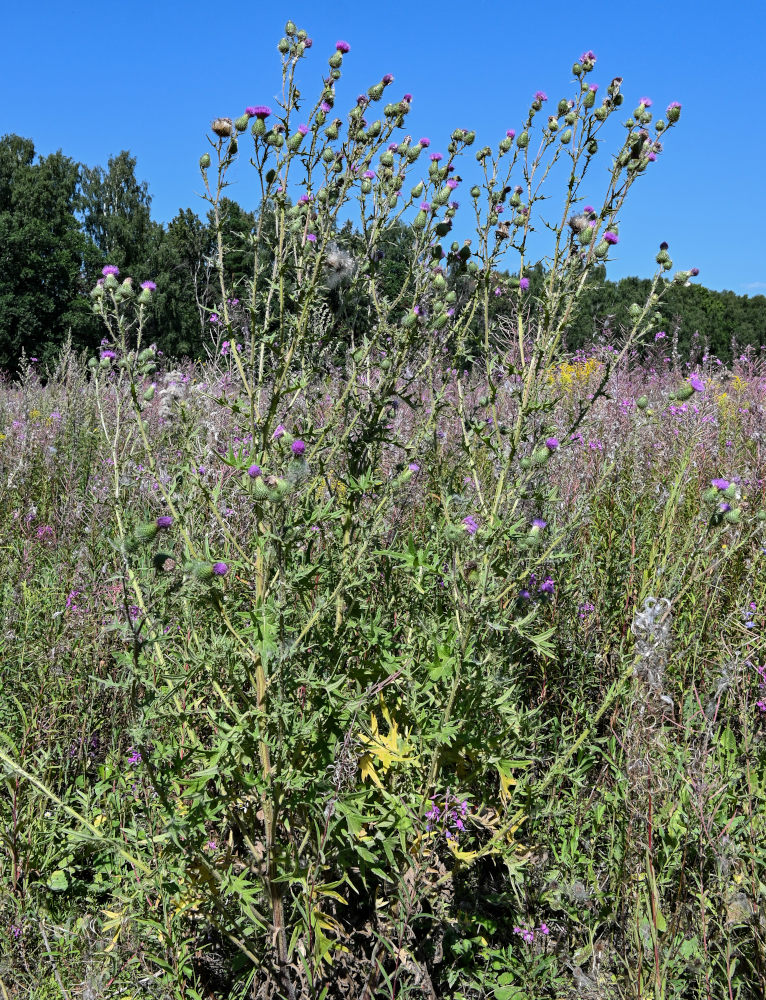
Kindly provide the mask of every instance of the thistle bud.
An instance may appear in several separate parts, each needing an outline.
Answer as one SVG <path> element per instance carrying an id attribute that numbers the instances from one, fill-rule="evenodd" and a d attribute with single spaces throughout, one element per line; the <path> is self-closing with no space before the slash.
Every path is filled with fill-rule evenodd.
<path id="1" fill-rule="evenodd" d="M 585 95 L 583 102 L 583 106 L 587 109 L 592 109 L 595 103 L 596 92 L 589 89 Z"/>
<path id="2" fill-rule="evenodd" d="M 589 245 L 592 241 L 594 233 L 594 229 L 591 226 L 587 225 L 578 233 L 578 239 L 581 245 L 585 246 Z"/>
<path id="3" fill-rule="evenodd" d="M 479 199 L 481 192 L 479 186 L 472 186 L 470 193 L 473 199 Z"/>
<path id="4" fill-rule="evenodd" d="M 606 259 L 608 256 L 609 248 L 609 244 L 606 240 L 601 240 L 595 248 L 594 253 L 597 259 L 602 260 Z"/>
<path id="5" fill-rule="evenodd" d="M 264 119 L 258 116 L 253 122 L 251 126 L 251 133 L 255 138 L 265 135 L 267 128 Z"/>
<path id="6" fill-rule="evenodd" d="M 546 447 L 536 449 L 532 454 L 531 459 L 532 463 L 536 465 L 543 465 L 550 459 L 551 451 Z"/>
<path id="7" fill-rule="evenodd" d="M 694 391 L 691 385 L 685 384 L 676 391 L 676 398 L 682 402 L 687 400 L 693 395 Z"/>
<path id="8" fill-rule="evenodd" d="M 328 60 L 330 67 L 334 69 L 338 69 L 341 67 L 343 60 L 342 54 L 337 50 Z"/>
<path id="9" fill-rule="evenodd" d="M 521 149 L 526 148 L 529 143 L 529 135 L 527 131 L 522 131 L 519 135 L 516 140 L 517 147 Z"/>
<path id="10" fill-rule="evenodd" d="M 368 179 L 363 179 L 360 186 L 362 194 L 370 194 L 372 190 L 372 182 Z"/>
<path id="11" fill-rule="evenodd" d="M 209 153 L 204 153 L 199 160 L 199 166 L 201 170 L 205 170 L 210 167 L 211 163 L 211 158 Z"/>
<path id="12" fill-rule="evenodd" d="M 285 34 L 288 36 L 292 36 L 296 34 L 297 28 L 295 24 L 292 20 L 287 20 L 285 27 Z"/>
<path id="13" fill-rule="evenodd" d="M 669 123 L 674 123 L 679 120 L 681 111 L 681 105 L 677 102 L 672 102 L 666 110 L 666 115 Z"/>
<path id="14" fill-rule="evenodd" d="M 368 95 L 371 100 L 375 101 L 379 100 L 382 96 L 384 91 L 384 86 L 381 82 L 372 86 L 368 90 Z"/>
<path id="15" fill-rule="evenodd" d="M 604 104 L 594 111 L 594 117 L 599 121 L 604 121 L 608 116 L 609 112 L 608 108 Z"/>
<path id="16" fill-rule="evenodd" d="M 424 229 L 427 223 L 427 217 L 426 212 L 421 209 L 417 214 L 412 224 L 412 228 L 418 230 Z"/>
<path id="17" fill-rule="evenodd" d="M 572 74 L 578 77 L 582 74 L 583 69 L 581 64 L 579 62 L 575 62 L 572 67 Z"/>
<path id="18" fill-rule="evenodd" d="M 159 529 L 156 522 L 147 522 L 135 528 L 134 537 L 139 544 L 145 544 L 153 541 L 156 537 Z"/>
<path id="19" fill-rule="evenodd" d="M 572 131 L 569 127 L 561 135 L 561 144 L 567 144 L 571 141 L 572 135 Z"/>
<path id="20" fill-rule="evenodd" d="M 640 410 L 644 410 L 647 408 L 649 401 L 647 395 L 641 395 L 636 401 L 636 407 Z"/>
<path id="21" fill-rule="evenodd" d="M 727 523 L 732 524 L 739 524 L 741 517 L 741 508 L 734 508 L 724 513 L 724 519 Z"/>
<path id="22" fill-rule="evenodd" d="M 249 115 L 244 114 L 235 119 L 234 124 L 235 127 L 238 132 L 243 132 L 247 129 L 250 119 Z"/>
<path id="23" fill-rule="evenodd" d="M 598 151 L 598 141 L 594 138 L 587 143 L 586 149 L 590 156 L 591 155 L 595 155 Z"/>
<path id="24" fill-rule="evenodd" d="M 191 571 L 193 576 L 198 580 L 202 582 L 208 582 L 213 579 L 214 575 L 213 565 L 200 561 L 196 561 L 192 564 Z"/>
<path id="25" fill-rule="evenodd" d="M 283 37 L 278 43 L 277 47 L 279 52 L 283 55 L 287 54 L 290 49 L 290 44 L 287 38 Z"/>
<path id="26" fill-rule="evenodd" d="M 724 496 L 728 499 L 736 499 L 737 495 L 737 487 L 735 483 L 731 483 L 728 487 L 721 491 L 723 496 Z"/>
<path id="27" fill-rule="evenodd" d="M 377 138 L 381 131 L 382 126 L 379 120 L 377 120 L 371 124 L 367 130 L 367 137 L 371 139 Z"/>

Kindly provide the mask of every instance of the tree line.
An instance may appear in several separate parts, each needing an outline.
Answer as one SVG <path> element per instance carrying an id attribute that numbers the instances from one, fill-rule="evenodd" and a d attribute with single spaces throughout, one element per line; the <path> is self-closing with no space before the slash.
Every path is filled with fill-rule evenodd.
<path id="1" fill-rule="evenodd" d="M 126 150 L 109 159 L 106 169 L 78 163 L 60 152 L 37 157 L 33 140 L 10 134 L 0 139 L 0 369 L 14 370 L 23 352 L 44 362 L 52 360 L 68 337 L 76 348 L 96 348 L 104 332 L 92 312 L 89 294 L 105 263 L 115 264 L 137 282 L 152 279 L 157 285 L 146 334 L 170 357 L 202 357 L 211 340 L 209 317 L 216 305 L 220 287 L 215 269 L 215 229 L 211 213 L 202 219 L 191 208 L 181 209 L 167 225 L 152 220 L 148 183 L 136 179 L 136 159 Z M 669 337 L 675 330 L 682 355 L 703 346 L 723 361 L 731 360 L 732 352 L 766 345 L 766 297 L 713 291 L 698 284 L 669 287 L 660 309 Z M 651 281 L 635 277 L 610 282 L 603 267 L 585 291 L 565 337 L 569 350 L 589 345 L 600 333 L 618 339 L 622 325 L 627 326 L 629 305 L 645 300 Z M 258 217 L 228 198 L 222 204 L 223 227 L 236 252 L 227 254 L 226 287 L 244 291 L 253 268 Z M 401 226 L 378 271 L 382 285 L 397 289 L 411 234 Z M 505 297 L 492 302 L 494 315 L 512 314 L 512 303 Z M 539 264 L 530 275 L 532 293 L 542 285 L 545 273 Z M 353 251 L 354 235 L 349 225 L 338 237 Z M 330 292 L 330 307 L 346 308 L 341 296 Z"/>

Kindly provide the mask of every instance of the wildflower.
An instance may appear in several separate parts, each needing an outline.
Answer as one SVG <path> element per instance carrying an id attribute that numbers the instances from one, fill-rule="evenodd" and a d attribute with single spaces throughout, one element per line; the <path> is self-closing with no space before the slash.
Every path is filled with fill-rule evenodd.
<path id="1" fill-rule="evenodd" d="M 729 481 L 723 478 L 716 478 L 711 480 L 711 485 L 717 489 L 722 491 L 728 489 L 730 485 Z"/>
<path id="2" fill-rule="evenodd" d="M 306 237 L 307 242 L 312 243 L 316 243 L 317 239 L 316 235 L 312 233 L 308 233 Z"/>
<path id="3" fill-rule="evenodd" d="M 403 101 L 409 104 L 410 103 L 412 102 L 413 97 L 411 93 L 405 93 L 403 96 Z"/>
<path id="4" fill-rule="evenodd" d="M 540 102 L 544 102 L 548 100 L 547 94 L 539 89 L 535 94 L 535 100 Z"/>
<path id="5" fill-rule="evenodd" d="M 666 337 L 666 332 L 664 331 L 658 331 L 655 335 L 655 342 L 661 339 L 667 338 Z"/>
<path id="6" fill-rule="evenodd" d="M 118 267 L 114 265 L 107 265 L 102 268 L 102 275 L 105 277 L 112 275 L 116 277 L 120 273 Z"/>
<path id="7" fill-rule="evenodd" d="M 604 234 L 604 240 L 609 244 L 613 245 L 618 243 L 618 238 L 617 234 L 611 231 L 607 230 Z"/>
<path id="8" fill-rule="evenodd" d="M 366 179 L 371 180 L 375 178 L 375 172 L 371 170 L 367 170 L 363 173 L 363 177 Z"/>
<path id="9" fill-rule="evenodd" d="M 280 423 L 275 430 L 273 434 L 273 440 L 279 440 L 286 432 L 286 428 Z"/>
<path id="10" fill-rule="evenodd" d="M 545 445 L 551 452 L 559 448 L 559 440 L 555 437 L 550 437 L 545 439 Z"/>
<path id="11" fill-rule="evenodd" d="M 555 585 L 553 580 L 549 575 L 540 585 L 539 590 L 541 593 L 545 593 L 552 594 L 554 591 Z"/>
<path id="12" fill-rule="evenodd" d="M 304 454 L 306 447 L 304 441 L 300 439 L 296 439 L 291 445 L 291 449 L 292 453 L 296 456 L 300 456 Z"/>
<path id="13" fill-rule="evenodd" d="M 580 58 L 580 62 L 583 63 L 587 61 L 594 63 L 598 60 L 595 54 L 591 49 L 582 54 Z"/>
<path id="14" fill-rule="evenodd" d="M 515 138 L 516 132 L 515 134 L 515 130 L 510 129 L 506 131 L 506 137 L 511 140 Z"/>
<path id="15" fill-rule="evenodd" d="M 469 515 L 464 518 L 462 522 L 468 534 L 472 536 L 475 535 L 478 529 L 478 524 L 475 519 L 472 515 Z"/>
<path id="16" fill-rule="evenodd" d="M 256 117 L 263 120 L 271 115 L 272 111 L 269 106 L 255 106 L 246 108 L 246 113 L 251 117 Z"/>
<path id="17" fill-rule="evenodd" d="M 424 148 L 428 148 L 431 144 L 431 140 L 427 137 L 419 138 L 419 145 Z"/>
<path id="18" fill-rule="evenodd" d="M 150 280 L 148 280 L 140 284 L 141 290 L 152 291 L 156 290 L 156 283 Z"/>
<path id="19" fill-rule="evenodd" d="M 100 355 L 101 359 L 116 359 L 116 353 L 109 349 L 105 350 L 102 350 Z"/>
<path id="20" fill-rule="evenodd" d="M 308 126 L 303 123 L 298 125 L 297 131 L 300 135 L 305 136 L 308 132 Z"/>
<path id="21" fill-rule="evenodd" d="M 133 765 L 139 765 L 142 761 L 142 757 L 140 751 L 135 749 L 131 747 L 129 748 L 130 752 L 130 756 L 128 758 L 128 764 Z"/>
<path id="22" fill-rule="evenodd" d="M 542 530 L 547 526 L 547 522 L 545 520 L 538 518 L 534 518 L 532 524 L 533 529 Z"/>
<path id="23" fill-rule="evenodd" d="M 332 110 L 332 105 L 326 101 L 322 101 L 320 105 L 320 110 L 326 114 Z"/>
<path id="24" fill-rule="evenodd" d="M 261 470 L 260 466 L 256 464 L 252 464 L 247 471 L 250 478 L 258 478 L 261 474 Z"/>
<path id="25" fill-rule="evenodd" d="M 522 277 L 519 282 L 519 286 L 522 291 L 528 290 L 530 283 L 529 279 L 526 277 Z"/>
<path id="26" fill-rule="evenodd" d="M 693 389 L 698 392 L 704 392 L 705 387 L 703 380 L 697 375 L 695 374 L 690 377 L 689 381 Z"/>
<path id="27" fill-rule="evenodd" d="M 436 163 L 440 162 L 443 158 L 442 153 L 435 152 L 430 155 L 430 160 Z"/>
<path id="28" fill-rule="evenodd" d="M 158 529 L 163 530 L 170 528 L 173 522 L 172 516 L 166 515 L 162 515 L 156 519 L 156 524 Z"/>
<path id="29" fill-rule="evenodd" d="M 550 931 L 546 923 L 542 922 L 540 926 L 540 933 L 544 935 L 549 935 Z"/>
<path id="30" fill-rule="evenodd" d="M 228 573 L 229 569 L 228 565 L 224 562 L 221 561 L 214 563 L 212 568 L 213 572 L 216 576 L 224 576 Z"/>
<path id="31" fill-rule="evenodd" d="M 336 42 L 335 48 L 339 52 L 346 55 L 350 50 L 350 45 L 346 41 L 340 40 Z"/>
<path id="32" fill-rule="evenodd" d="M 394 76 L 390 73 L 386 73 L 382 78 L 382 83 L 386 86 L 390 85 L 394 81 Z"/>
<path id="33" fill-rule="evenodd" d="M 414 472 L 412 473 L 420 471 L 420 465 L 416 462 L 411 462 L 408 466 L 409 471 Z"/>
<path id="34" fill-rule="evenodd" d="M 212 313 L 209 318 L 209 322 L 212 324 L 216 324 L 219 323 L 219 317 L 217 313 Z"/>
<path id="35" fill-rule="evenodd" d="M 653 102 L 650 98 L 646 97 L 640 98 L 639 106 L 646 107 L 646 108 L 651 107 Z"/>

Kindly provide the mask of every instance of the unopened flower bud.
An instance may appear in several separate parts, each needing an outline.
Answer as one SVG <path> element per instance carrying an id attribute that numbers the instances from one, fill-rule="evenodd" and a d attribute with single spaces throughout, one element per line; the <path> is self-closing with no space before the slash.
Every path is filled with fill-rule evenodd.
<path id="1" fill-rule="evenodd" d="M 199 161 L 199 165 L 201 170 L 205 170 L 210 167 L 211 163 L 211 159 L 210 154 L 206 152 L 200 157 Z"/>
<path id="2" fill-rule="evenodd" d="M 278 43 L 277 47 L 279 52 L 284 55 L 288 53 L 290 49 L 290 44 L 287 38 L 283 37 Z"/>
<path id="3" fill-rule="evenodd" d="M 561 135 L 561 144 L 567 144 L 571 141 L 572 135 L 572 130 L 568 127 Z"/>
<path id="4" fill-rule="evenodd" d="M 244 114 L 234 120 L 234 126 L 238 132 L 243 132 L 247 129 L 250 119 L 249 115 Z"/>
<path id="5" fill-rule="evenodd" d="M 526 148 L 529 143 L 529 135 L 527 131 L 522 131 L 519 135 L 516 140 L 517 147 L 521 149 Z"/>
<path id="6" fill-rule="evenodd" d="M 647 395 L 641 395 L 636 401 L 636 407 L 640 410 L 644 410 L 647 408 L 649 401 Z"/>
<path id="7" fill-rule="evenodd" d="M 330 66 L 334 69 L 338 69 L 341 67 L 343 60 L 342 54 L 338 51 L 335 51 L 328 61 Z"/>
<path id="8" fill-rule="evenodd" d="M 666 115 L 669 122 L 674 123 L 679 120 L 681 111 L 681 104 L 677 102 L 672 102 L 666 110 Z"/>

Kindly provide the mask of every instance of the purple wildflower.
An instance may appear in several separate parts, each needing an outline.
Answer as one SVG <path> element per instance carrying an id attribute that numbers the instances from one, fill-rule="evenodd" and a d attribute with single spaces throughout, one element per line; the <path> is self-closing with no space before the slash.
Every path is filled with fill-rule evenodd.
<path id="1" fill-rule="evenodd" d="M 519 286 L 522 291 L 528 290 L 530 283 L 529 279 L 526 277 L 522 277 L 519 282 Z"/>
<path id="2" fill-rule="evenodd" d="M 135 749 L 131 747 L 129 748 L 130 752 L 128 759 L 128 763 L 132 765 L 139 765 L 142 761 L 142 757 L 140 751 Z"/>
<path id="3" fill-rule="evenodd" d="M 511 129 L 506 131 L 506 137 L 510 139 L 514 139 L 516 134 L 514 130 Z"/>
<path id="4" fill-rule="evenodd" d="M 585 62 L 587 61 L 595 63 L 597 59 L 596 55 L 592 50 L 588 50 L 582 54 L 580 58 L 580 62 Z"/>
<path id="5" fill-rule="evenodd" d="M 308 133 L 308 126 L 303 123 L 298 125 L 297 132 L 304 136 Z"/>
<path id="6" fill-rule="evenodd" d="M 545 445 L 551 452 L 559 448 L 559 440 L 555 437 L 550 437 L 545 439 Z"/>
<path id="7" fill-rule="evenodd" d="M 102 268 L 102 275 L 105 277 L 111 275 L 117 276 L 120 272 L 118 267 L 114 265 L 107 265 Z"/>
<path id="8" fill-rule="evenodd" d="M 549 575 L 540 585 L 539 590 L 542 593 L 553 594 L 555 585 L 553 580 Z"/>
<path id="9" fill-rule="evenodd" d="M 690 375 L 689 381 L 693 389 L 697 392 L 704 392 L 705 388 L 704 382 L 702 380 L 697 374 Z"/>
<path id="10" fill-rule="evenodd" d="M 545 520 L 538 518 L 534 518 L 532 524 L 533 528 L 540 530 L 544 529 L 547 525 L 547 522 Z"/>
<path id="11" fill-rule="evenodd" d="M 212 569 L 214 574 L 218 576 L 224 576 L 228 573 L 229 569 L 228 565 L 224 562 L 221 561 L 214 563 Z"/>
<path id="12" fill-rule="evenodd" d="M 431 144 L 431 140 L 427 137 L 419 138 L 419 145 L 424 148 L 428 148 Z"/>
<path id="13" fill-rule="evenodd" d="M 547 94 L 543 90 L 538 90 L 535 94 L 535 100 L 540 102 L 544 102 L 548 100 Z"/>
<path id="14" fill-rule="evenodd" d="M 168 515 L 161 515 L 156 520 L 156 524 L 157 528 L 161 530 L 165 530 L 171 527 L 173 520 L 172 516 Z"/>
<path id="15" fill-rule="evenodd" d="M 270 106 L 254 106 L 246 109 L 246 113 L 251 117 L 256 117 L 260 119 L 264 119 L 272 114 Z"/>
<path id="16" fill-rule="evenodd" d="M 384 86 L 389 86 L 394 80 L 394 76 L 390 73 L 386 73 L 382 78 L 382 82 Z"/>
<path id="17" fill-rule="evenodd" d="M 618 238 L 617 234 L 611 231 L 607 230 L 604 234 L 604 239 L 608 244 L 613 245 L 618 243 Z"/>
<path id="18" fill-rule="evenodd" d="M 462 522 L 466 530 L 470 535 L 474 536 L 478 529 L 478 524 L 475 519 L 472 515 L 469 515 L 464 518 Z"/>
<path id="19" fill-rule="evenodd" d="M 145 290 L 152 291 L 156 290 L 156 283 L 150 280 L 147 280 L 140 284 L 141 289 Z"/>
<path id="20" fill-rule="evenodd" d="M 339 52 L 346 55 L 350 50 L 350 46 L 348 42 L 341 40 L 336 42 L 335 48 Z"/>
<path id="21" fill-rule="evenodd" d="M 280 423 L 275 430 L 273 434 L 273 439 L 278 440 L 286 433 L 286 428 Z"/>
<path id="22" fill-rule="evenodd" d="M 106 349 L 108 350 L 102 350 L 100 355 L 101 359 L 116 359 L 116 353 L 112 350 Z"/>
<path id="23" fill-rule="evenodd" d="M 306 446 L 304 441 L 300 439 L 296 439 L 291 446 L 291 450 L 294 455 L 299 456 L 303 455 L 305 451 Z"/>
<path id="24" fill-rule="evenodd" d="M 252 464 L 248 469 L 248 475 L 252 478 L 258 478 L 261 474 L 261 470 L 260 466 L 256 464 Z"/>
<path id="25" fill-rule="evenodd" d="M 435 152 L 430 155 L 430 160 L 435 163 L 440 162 L 443 158 L 442 153 Z"/>
<path id="26" fill-rule="evenodd" d="M 407 103 L 411 103 L 413 98 L 411 93 L 405 93 L 403 96 L 403 101 Z"/>
<path id="27" fill-rule="evenodd" d="M 723 478 L 716 478 L 711 480 L 711 485 L 716 488 L 720 490 L 724 490 L 728 489 L 730 485 L 729 481 Z"/>
<path id="28" fill-rule="evenodd" d="M 367 170 L 363 173 L 363 177 L 366 179 L 371 180 L 375 178 L 375 172 L 371 170 Z"/>
<path id="29" fill-rule="evenodd" d="M 411 462 L 408 466 L 409 471 L 414 472 L 412 473 L 420 471 L 420 465 L 416 462 Z"/>
<path id="30" fill-rule="evenodd" d="M 306 237 L 307 242 L 314 243 L 318 240 L 315 234 L 311 233 L 309 233 Z"/>
<path id="31" fill-rule="evenodd" d="M 647 108 L 652 106 L 652 100 L 647 97 L 642 97 L 639 102 L 640 106 L 646 107 Z"/>

